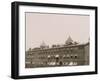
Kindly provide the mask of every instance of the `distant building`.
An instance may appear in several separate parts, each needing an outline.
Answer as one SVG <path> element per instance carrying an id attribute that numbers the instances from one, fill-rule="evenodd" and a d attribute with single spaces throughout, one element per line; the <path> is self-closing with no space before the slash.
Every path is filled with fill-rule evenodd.
<path id="1" fill-rule="evenodd" d="M 89 65 L 89 42 L 88 42 L 84 44 L 78 44 L 78 43 L 73 41 L 70 36 L 65 43 L 64 45 L 52 45 L 52 47 L 50 48 L 43 42 L 41 46 L 37 48 L 31 49 L 30 48 L 27 52 L 26 50 L 25 61 L 25 67 L 28 68 L 41 67 L 45 67 L 60 66 L 72 66 L 85 65 Z"/>

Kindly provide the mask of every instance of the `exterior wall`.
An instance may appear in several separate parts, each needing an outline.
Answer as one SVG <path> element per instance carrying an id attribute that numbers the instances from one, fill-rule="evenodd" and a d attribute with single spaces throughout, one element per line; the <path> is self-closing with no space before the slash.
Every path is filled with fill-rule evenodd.
<path id="1" fill-rule="evenodd" d="M 90 47 L 88 46 L 90 46 L 88 42 L 85 46 L 85 64 L 88 65 L 89 65 L 89 59 L 90 61 L 89 57 L 90 51 L 89 53 Z"/>
<path id="2" fill-rule="evenodd" d="M 45 48 L 41 49 L 39 48 L 30 50 L 26 52 L 26 58 L 25 56 L 26 61 L 25 61 L 26 63 L 25 64 L 26 68 L 43 67 L 47 67 L 56 66 L 70 66 L 74 65 L 72 66 L 77 65 L 85 65 L 89 64 L 88 57 L 89 59 L 89 45 L 87 44 L 83 44 L 79 45 L 72 45 L 60 47 Z"/>

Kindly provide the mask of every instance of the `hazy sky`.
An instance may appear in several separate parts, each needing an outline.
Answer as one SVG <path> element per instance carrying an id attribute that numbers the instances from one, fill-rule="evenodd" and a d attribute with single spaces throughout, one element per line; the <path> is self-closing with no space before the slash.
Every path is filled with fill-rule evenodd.
<path id="1" fill-rule="evenodd" d="M 26 50 L 30 48 L 39 47 L 41 44 L 43 40 L 46 44 L 47 45 L 51 46 L 53 44 L 64 44 L 67 39 L 69 36 L 70 35 L 73 40 L 76 41 L 81 42 L 79 43 L 84 43 L 88 41 L 89 37 L 89 29 L 90 23 L 89 25 L 90 20 L 89 16 L 81 15 L 69 15 L 65 14 L 67 15 L 59 14 L 53 14 L 37 13 L 26 13 L 26 40 Z"/>

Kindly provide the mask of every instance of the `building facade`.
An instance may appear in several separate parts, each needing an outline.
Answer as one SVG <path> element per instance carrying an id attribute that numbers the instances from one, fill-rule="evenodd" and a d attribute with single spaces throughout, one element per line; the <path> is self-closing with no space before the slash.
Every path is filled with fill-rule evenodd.
<path id="1" fill-rule="evenodd" d="M 67 41 L 66 41 L 64 45 L 52 45 L 52 47 L 46 46 L 44 42 L 39 48 L 28 49 L 30 50 L 26 51 L 25 60 L 25 67 L 28 68 L 42 67 L 46 67 L 61 66 L 72 66 L 85 65 L 89 65 L 89 42 L 88 42 L 84 44 L 78 44 L 77 42 L 73 42 L 73 40 L 71 38 L 70 36 Z"/>

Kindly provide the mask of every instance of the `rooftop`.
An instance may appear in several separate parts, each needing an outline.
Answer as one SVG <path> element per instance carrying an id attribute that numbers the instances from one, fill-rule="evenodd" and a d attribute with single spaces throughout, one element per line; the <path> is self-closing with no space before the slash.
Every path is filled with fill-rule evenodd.
<path id="1" fill-rule="evenodd" d="M 38 50 L 49 49 L 56 48 L 67 47 L 71 47 L 84 45 L 88 44 L 90 42 L 82 44 L 81 44 L 75 41 L 74 42 L 70 36 L 69 36 L 67 40 L 66 39 L 65 44 L 60 45 L 60 44 L 55 45 L 57 44 L 52 45 L 52 47 L 48 47 L 50 46 L 48 44 L 47 46 L 43 40 L 41 45 L 39 46 L 41 47 L 37 47 L 32 49 L 31 48 L 28 50 Z"/>

